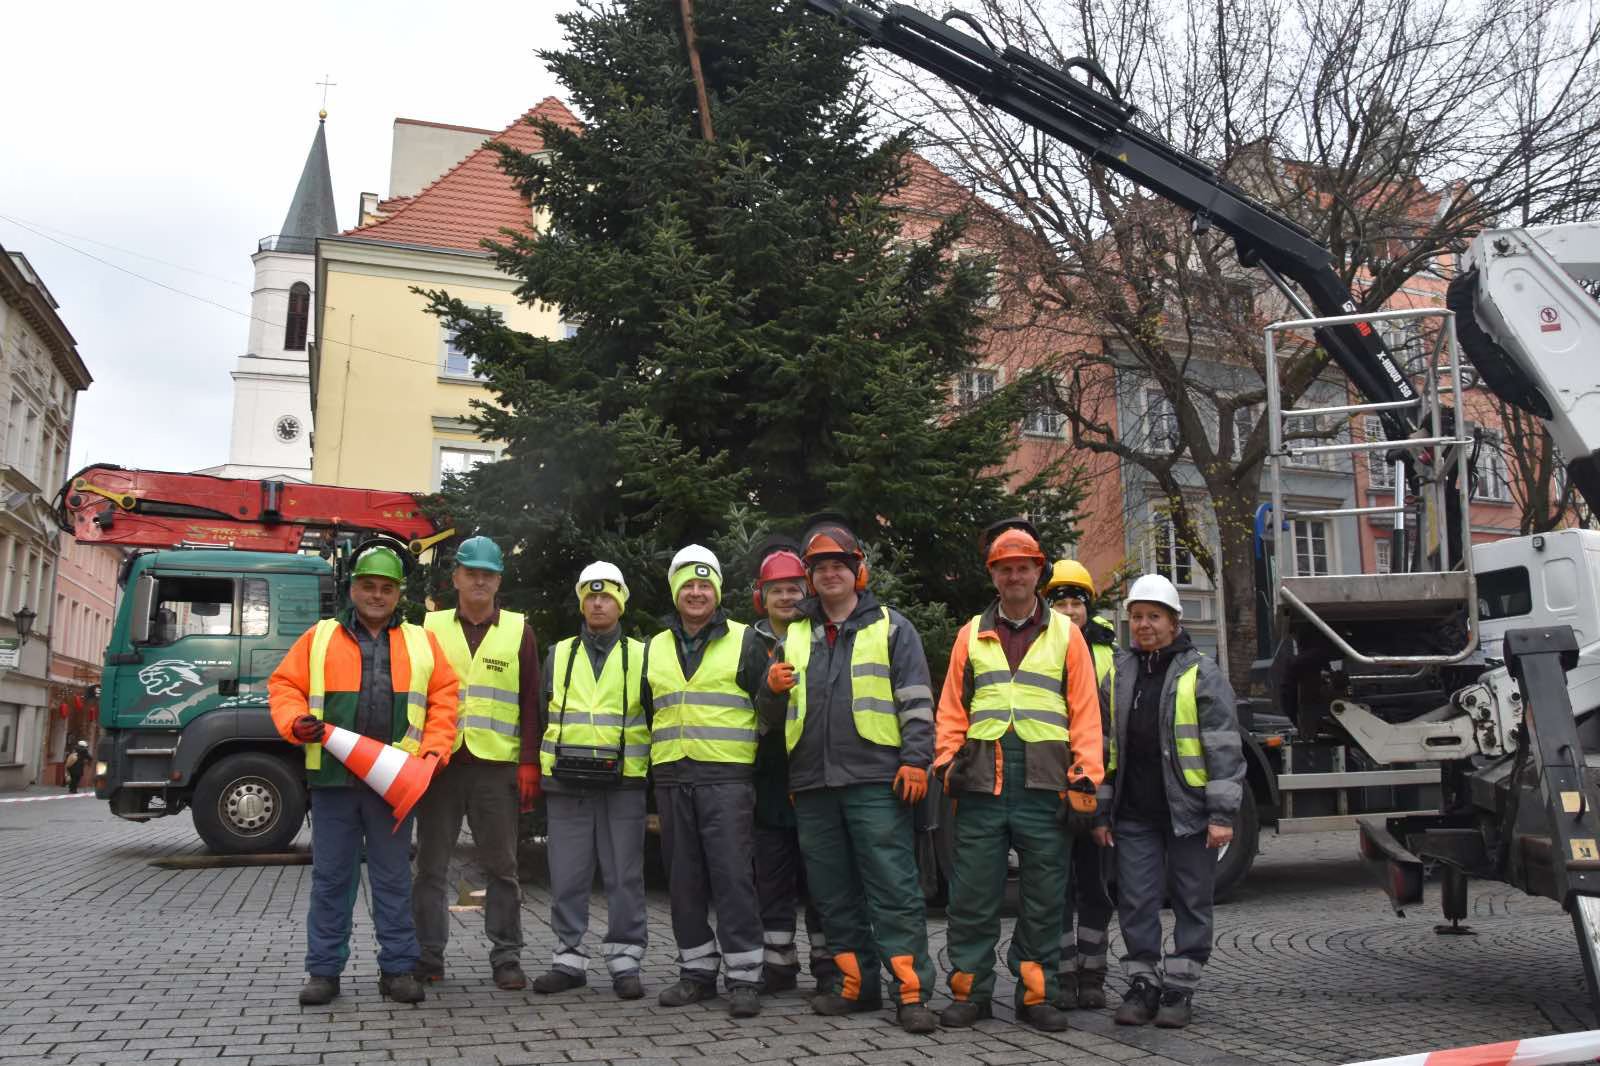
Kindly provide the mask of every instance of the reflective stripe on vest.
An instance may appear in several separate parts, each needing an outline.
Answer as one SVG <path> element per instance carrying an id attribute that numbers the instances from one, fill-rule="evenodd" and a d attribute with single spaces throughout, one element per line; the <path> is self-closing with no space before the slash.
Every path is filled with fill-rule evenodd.
<path id="1" fill-rule="evenodd" d="M 901 741 L 900 720 L 894 699 L 889 652 L 889 614 L 883 607 L 878 618 L 855 632 L 851 652 L 851 704 L 852 720 L 858 736 L 871 743 L 898 749 Z M 798 683 L 790 692 L 785 727 L 785 743 L 788 751 L 793 752 L 803 732 L 806 709 L 806 674 L 812 642 L 812 626 L 809 619 L 801 618 L 791 623 L 785 635 L 785 660 L 795 667 Z"/>
<path id="2" fill-rule="evenodd" d="M 410 664 L 410 674 L 407 696 L 407 732 L 395 745 L 412 754 L 418 753 L 426 717 L 428 687 L 434 663 L 431 645 L 423 628 L 409 623 L 400 625 Z M 311 714 L 321 720 L 323 716 L 326 692 L 325 668 L 328 648 L 341 625 L 337 619 L 323 619 L 316 624 L 310 649 L 309 664 L 308 706 Z M 307 770 L 319 770 L 322 765 L 322 744 L 304 744 Z"/>
<path id="3" fill-rule="evenodd" d="M 1196 692 L 1199 664 L 1195 662 L 1178 676 L 1175 686 L 1175 707 L 1173 723 L 1175 747 L 1179 767 L 1185 784 L 1194 787 L 1204 787 L 1210 778 L 1205 763 L 1196 698 Z"/>
<path id="4" fill-rule="evenodd" d="M 1107 752 L 1105 769 L 1108 774 L 1116 769 L 1117 759 L 1114 700 L 1115 686 L 1115 649 L 1113 645 L 1093 643 L 1090 648 L 1095 667 L 1097 683 L 1105 687 L 1114 697 L 1108 701 L 1108 727 L 1105 731 Z"/>
<path id="5" fill-rule="evenodd" d="M 578 637 L 558 642 L 551 659 L 552 693 L 547 714 L 548 721 L 540 749 L 541 772 L 549 776 L 553 772 L 558 745 L 568 753 L 588 758 L 610 758 L 622 747 L 624 776 L 644 778 L 650 763 L 651 732 L 641 700 L 643 642 L 622 637 L 610 649 L 597 679 L 591 660 Z M 624 681 L 620 648 L 626 639 L 630 668 Z M 577 655 L 570 671 L 566 669 L 567 657 Z M 565 686 L 569 673 L 571 685 Z"/>
<path id="6" fill-rule="evenodd" d="M 525 623 L 524 615 L 501 609 L 497 622 L 486 631 L 475 653 L 471 652 L 455 609 L 427 613 L 424 628 L 434 633 L 458 677 L 459 691 L 457 732 L 452 751 L 459 750 L 464 743 L 472 754 L 487 761 L 518 762 L 520 758 L 520 653 Z"/>
<path id="7" fill-rule="evenodd" d="M 737 673 L 746 625 L 729 620 L 725 634 L 709 642 L 692 679 L 685 679 L 678 655 L 676 634 L 671 628 L 657 634 L 649 643 L 647 676 L 652 692 L 653 726 L 651 736 L 651 761 L 658 765 L 687 757 L 698 761 L 753 764 L 758 738 L 756 713 L 751 699 L 737 684 Z"/>
<path id="8" fill-rule="evenodd" d="M 1069 714 L 1063 693 L 1066 655 L 1074 626 L 1063 614 L 1048 610 L 1046 625 L 1027 650 L 1014 674 L 999 639 L 979 639 L 980 618 L 974 618 L 969 626 L 968 653 L 974 687 L 969 713 L 968 739 L 997 740 L 1012 728 L 1024 742 L 1069 741 Z"/>

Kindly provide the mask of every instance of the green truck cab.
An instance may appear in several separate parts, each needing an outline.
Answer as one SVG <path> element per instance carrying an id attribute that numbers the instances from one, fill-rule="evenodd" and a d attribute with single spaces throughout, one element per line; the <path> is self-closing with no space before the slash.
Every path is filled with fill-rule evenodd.
<path id="1" fill-rule="evenodd" d="M 191 809 L 197 832 L 210 849 L 223 855 L 283 851 L 303 825 L 308 803 L 300 752 L 280 738 L 270 719 L 266 681 L 296 639 L 320 618 L 332 616 L 336 607 L 334 569 L 325 559 L 311 555 L 197 548 L 144 552 L 128 557 L 118 577 L 122 592 L 102 675 L 96 794 L 120 818 L 141 822 Z"/>

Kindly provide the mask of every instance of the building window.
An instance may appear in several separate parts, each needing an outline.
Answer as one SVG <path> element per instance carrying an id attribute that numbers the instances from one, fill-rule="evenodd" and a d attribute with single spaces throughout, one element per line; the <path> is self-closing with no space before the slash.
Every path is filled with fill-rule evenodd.
<path id="1" fill-rule="evenodd" d="M 997 389 L 998 375 L 996 371 L 984 369 L 973 369 L 961 372 L 957 380 L 956 403 L 958 408 L 967 408 L 988 398 Z"/>
<path id="2" fill-rule="evenodd" d="M 1328 524 L 1321 520 L 1293 520 L 1293 534 L 1295 572 L 1296 576 L 1326 576 L 1331 573 L 1328 533 Z"/>
<path id="3" fill-rule="evenodd" d="M 0 765 L 15 764 L 17 760 L 16 755 L 20 707 L 14 704 L 0 704 Z"/>
<path id="4" fill-rule="evenodd" d="M 1386 533 L 1378 537 L 1374 542 L 1374 572 L 1380 574 L 1387 574 L 1392 572 L 1392 541 Z"/>
<path id="5" fill-rule="evenodd" d="M 1158 512 L 1153 518 L 1152 529 L 1152 571 L 1165 577 L 1178 586 L 1192 586 L 1194 581 L 1192 552 L 1179 542 L 1171 516 Z"/>
<path id="6" fill-rule="evenodd" d="M 1373 450 L 1365 453 L 1367 466 L 1369 488 L 1376 490 L 1393 490 L 1395 482 L 1393 464 L 1386 459 L 1384 450 Z M 1363 435 L 1366 442 L 1382 441 L 1387 439 L 1382 427 L 1381 417 L 1374 415 L 1366 415 L 1363 422 Z"/>
<path id="7" fill-rule="evenodd" d="M 496 456 L 494 449 L 454 446 L 440 446 L 437 451 L 437 466 L 435 480 L 435 488 L 441 488 L 446 477 L 464 475 L 479 466 L 495 460 Z"/>
<path id="8" fill-rule="evenodd" d="M 1510 487 L 1506 461 L 1497 435 L 1486 435 L 1477 466 L 1477 477 L 1472 494 L 1472 499 L 1490 502 L 1506 503 L 1511 501 Z"/>
<path id="9" fill-rule="evenodd" d="M 292 351 L 304 351 L 306 347 L 310 307 L 310 287 L 302 282 L 296 282 L 290 288 L 285 326 L 284 349 Z"/>
<path id="10" fill-rule="evenodd" d="M 1314 437 L 1306 436 L 1286 442 L 1290 449 L 1325 446 L 1339 442 L 1337 438 L 1329 439 L 1330 424 L 1322 415 L 1311 418 L 1296 418 L 1289 421 L 1290 432 L 1302 434 L 1318 434 Z M 1324 469 L 1331 467 L 1333 455 L 1329 453 L 1294 454 L 1289 460 L 1290 465 L 1303 468 Z"/>
<path id="11" fill-rule="evenodd" d="M 1063 437 L 1065 428 L 1065 417 L 1057 408 L 1052 398 L 1054 390 L 1042 384 L 1030 398 L 1022 423 L 1023 432 L 1030 435 L 1054 437 Z"/>
<path id="12" fill-rule="evenodd" d="M 1145 389 L 1146 450 L 1153 453 L 1164 454 L 1176 451 L 1181 441 L 1177 415 L 1169 398 L 1160 389 Z"/>

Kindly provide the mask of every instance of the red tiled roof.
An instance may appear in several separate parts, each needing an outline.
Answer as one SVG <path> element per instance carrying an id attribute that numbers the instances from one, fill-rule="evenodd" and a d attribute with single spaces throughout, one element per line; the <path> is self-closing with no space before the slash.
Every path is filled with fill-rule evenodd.
<path id="1" fill-rule="evenodd" d="M 448 171 L 409 199 L 398 197 L 385 201 L 380 210 L 394 209 L 383 218 L 342 234 L 367 239 L 480 252 L 482 240 L 498 237 L 502 229 L 525 229 L 530 223 L 530 204 L 515 188 L 510 178 L 501 170 L 499 153 L 486 145 L 476 149 Z M 528 153 L 543 149 L 543 139 L 526 121 L 531 116 L 541 116 L 569 129 L 580 129 L 581 123 L 561 101 L 551 96 L 492 138 Z"/>

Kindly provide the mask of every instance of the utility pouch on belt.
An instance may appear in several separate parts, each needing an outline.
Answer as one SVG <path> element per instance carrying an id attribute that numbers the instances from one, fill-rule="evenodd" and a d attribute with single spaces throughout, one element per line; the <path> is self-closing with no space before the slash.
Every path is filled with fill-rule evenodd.
<path id="1" fill-rule="evenodd" d="M 581 637 L 572 641 L 563 683 L 562 700 L 558 718 L 558 737 L 551 775 L 561 782 L 606 788 L 615 787 L 620 784 L 624 763 L 624 749 L 626 734 L 628 647 L 626 638 L 619 635 L 622 660 L 623 725 L 618 730 L 618 741 L 615 751 L 611 751 L 562 743 L 560 738 L 565 737 L 567 695 L 569 691 L 574 663 L 582 643 Z"/>

